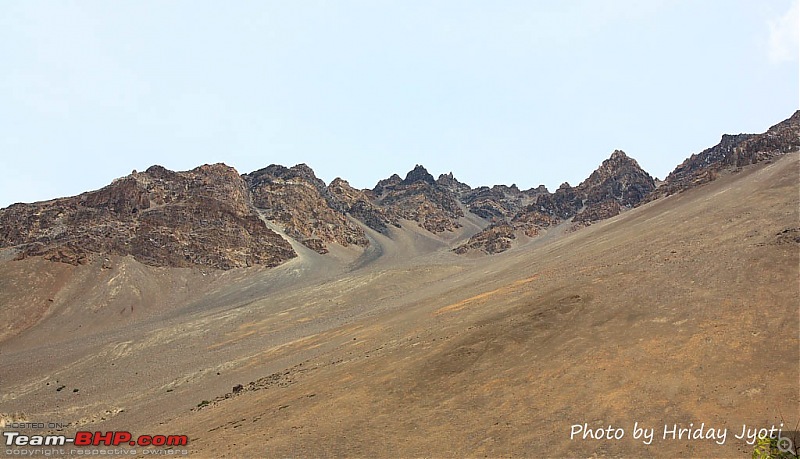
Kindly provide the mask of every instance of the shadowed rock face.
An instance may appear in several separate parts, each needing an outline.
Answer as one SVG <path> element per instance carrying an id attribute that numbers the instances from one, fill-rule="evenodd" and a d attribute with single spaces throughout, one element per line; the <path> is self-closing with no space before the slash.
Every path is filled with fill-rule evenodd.
<path id="1" fill-rule="evenodd" d="M 442 188 L 447 190 L 457 195 L 469 192 L 472 188 L 470 186 L 457 180 L 454 176 L 452 172 L 446 174 L 441 174 L 436 181 L 436 184 Z"/>
<path id="2" fill-rule="evenodd" d="M 471 212 L 489 221 L 497 221 L 506 220 L 512 217 L 524 207 L 534 202 L 539 195 L 549 194 L 546 188 L 542 185 L 535 189 L 522 191 L 515 185 L 508 186 L 504 185 L 496 185 L 492 187 L 480 187 L 469 191 L 462 197 L 462 201 Z"/>
<path id="3" fill-rule="evenodd" d="M 620 150 L 616 150 L 608 159 L 583 182 L 577 187 L 577 191 L 587 206 L 615 200 L 620 206 L 631 207 L 639 203 L 650 193 L 655 189 L 655 183 L 653 178 L 639 166 L 637 162 Z"/>
<path id="4" fill-rule="evenodd" d="M 431 185 L 437 184 L 433 177 L 424 167 L 420 165 L 416 165 L 414 169 L 408 172 L 405 179 L 400 183 L 403 185 L 411 185 L 417 182 L 423 182 L 427 183 Z"/>
<path id="5" fill-rule="evenodd" d="M 671 172 L 660 187 L 645 200 L 646 202 L 682 191 L 714 180 L 722 169 L 734 169 L 764 161 L 769 161 L 777 157 L 800 148 L 800 109 L 786 120 L 771 127 L 766 133 L 754 134 L 723 135 L 720 143 L 688 158 Z"/>
<path id="6" fill-rule="evenodd" d="M 388 230 L 388 225 L 399 227 L 399 223 L 396 217 L 387 214 L 384 210 L 372 203 L 372 202 L 366 191 L 358 190 L 350 186 L 348 182 L 340 178 L 335 178 L 327 188 L 337 202 L 336 206 L 353 217 L 361 221 L 366 225 L 371 228 L 382 233 L 386 234 Z"/>
<path id="7" fill-rule="evenodd" d="M 106 188 L 72 197 L 30 204 L 16 204 L 0 211 L 0 247 L 19 246 L 19 257 L 42 255 L 46 259 L 74 264 L 85 263 L 98 254 L 130 255 L 147 265 L 180 267 L 201 266 L 225 269 L 255 265 L 275 266 L 296 256 L 288 242 L 266 227 L 250 206 L 247 191 L 242 180 L 233 168 L 221 164 L 201 166 L 188 172 L 173 172 L 156 165 L 141 173 L 135 173 L 115 181 Z"/>
<path id="8" fill-rule="evenodd" d="M 389 187 L 395 186 L 399 184 L 403 181 L 401 177 L 397 174 L 393 174 L 393 175 L 386 179 L 380 180 L 372 190 L 372 195 L 375 196 L 379 195 L 383 193 L 384 188 Z"/>
<path id="9" fill-rule="evenodd" d="M 362 229 L 347 219 L 343 202 L 336 197 L 314 173 L 307 165 L 301 164 L 290 168 L 274 165 L 243 176 L 252 195 L 253 205 L 262 212 L 263 216 L 282 225 L 287 235 L 296 239 L 308 247 L 323 254 L 328 252 L 327 244 L 333 242 L 345 246 L 353 244 L 366 247 L 369 243 Z"/>
<path id="10" fill-rule="evenodd" d="M 376 204 L 384 208 L 386 215 L 395 220 L 404 219 L 415 221 L 423 228 L 434 233 L 453 230 L 462 226 L 457 220 L 464 215 L 457 200 L 457 195 L 444 186 L 438 185 L 424 167 L 417 165 L 413 170 L 409 172 L 404 180 L 400 180 L 396 175 L 381 181 L 373 190 Z"/>

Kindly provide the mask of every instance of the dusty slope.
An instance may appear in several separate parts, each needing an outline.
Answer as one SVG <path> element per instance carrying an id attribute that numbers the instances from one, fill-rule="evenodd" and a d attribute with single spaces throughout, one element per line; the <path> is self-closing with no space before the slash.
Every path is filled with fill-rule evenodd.
<path id="1" fill-rule="evenodd" d="M 47 418 L 82 424 L 126 409 L 126 423 L 170 417 L 196 405 L 195 397 L 211 398 L 231 387 L 231 380 L 262 377 L 264 369 L 252 364 L 251 359 L 302 337 L 353 322 L 356 317 L 377 312 L 373 302 L 403 295 L 403 291 L 412 290 L 428 267 L 416 268 L 405 263 L 410 258 L 448 248 L 446 237 L 458 242 L 472 235 L 461 231 L 436 236 L 421 229 L 413 222 L 406 222 L 407 230 L 391 229 L 393 240 L 364 226 L 374 243 L 366 252 L 331 245 L 332 253 L 323 256 L 297 243 L 294 247 L 300 256 L 278 267 L 238 269 L 227 271 L 157 268 L 143 265 L 128 257 L 112 257 L 110 261 L 74 266 L 32 258 L 13 262 L 7 255 L 0 265 L 0 296 L 3 325 L 0 346 L 0 413 L 20 412 L 33 419 Z M 307 358 L 293 355 L 291 345 L 285 349 L 292 362 Z M 433 282 L 447 274 L 449 266 L 441 273 L 434 273 L 427 282 Z M 384 290 L 377 292 L 364 287 L 383 284 Z M 479 230 L 465 220 L 462 229 Z M 69 386 L 58 393 L 55 389 L 65 384 Z M 285 363 L 275 359 L 276 369 Z"/>
<path id="2" fill-rule="evenodd" d="M 766 166 L 754 166 L 701 187 L 649 204 L 570 235 L 515 248 L 495 257 L 468 260 L 447 251 L 454 241 L 438 240 L 423 232 L 399 231 L 392 240 L 368 229 L 376 248 L 357 259 L 340 258 L 341 262 L 310 253 L 276 268 L 207 273 L 150 268 L 122 259 L 114 268 L 72 267 L 55 274 L 27 259 L 30 276 L 91 276 L 90 268 L 112 276 L 124 266 L 138 288 L 163 302 L 127 322 L 116 320 L 117 308 L 96 307 L 110 292 L 79 288 L 74 299 L 60 303 L 40 323 L 1 343 L 0 407 L 2 412 L 22 412 L 31 420 L 56 420 L 99 430 L 119 428 L 139 433 L 189 433 L 197 457 L 265 457 L 342 455 L 367 457 L 560 456 L 619 455 L 650 456 L 732 456 L 745 447 L 731 436 L 723 447 L 711 441 L 656 441 L 648 447 L 637 441 L 569 441 L 570 425 L 585 422 L 596 427 L 612 424 L 630 430 L 634 421 L 660 428 L 666 423 L 697 423 L 740 430 L 742 423 L 761 425 L 800 419 L 798 333 L 798 242 L 798 154 L 794 153 Z M 222 398 L 235 384 L 244 384 L 243 393 L 193 411 L 203 400 Z M 172 284 L 185 291 L 166 300 Z M 91 325 L 92 332 L 75 332 Z"/>
<path id="3" fill-rule="evenodd" d="M 591 454 L 732 456 L 747 448 L 732 436 L 742 424 L 769 425 L 781 419 L 798 420 L 798 245 L 777 235 L 798 225 L 797 154 L 778 163 L 727 178 L 703 188 L 656 203 L 543 247 L 518 251 L 479 268 L 468 269 L 405 303 L 380 321 L 368 320 L 361 326 L 333 331 L 306 344 L 307 348 L 336 337 L 347 343 L 325 356 L 291 369 L 285 380 L 292 383 L 249 392 L 174 421 L 173 425 L 193 433 L 195 449 L 211 455 L 229 455 L 486 456 L 586 456 Z M 653 426 L 694 423 L 731 429 L 727 443 L 719 447 L 712 440 L 674 441 L 658 439 L 650 447 L 633 440 L 596 442 L 568 440 L 573 423 L 631 428 L 634 421 Z"/>

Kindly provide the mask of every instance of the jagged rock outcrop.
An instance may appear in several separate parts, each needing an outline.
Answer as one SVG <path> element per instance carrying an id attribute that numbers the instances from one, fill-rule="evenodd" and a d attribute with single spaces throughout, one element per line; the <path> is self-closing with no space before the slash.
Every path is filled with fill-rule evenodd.
<path id="1" fill-rule="evenodd" d="M 252 209 L 243 180 L 233 168 L 220 164 L 202 166 L 186 172 L 174 172 L 158 166 L 116 180 L 104 188 L 72 197 L 30 204 L 16 204 L 0 211 L 0 247 L 18 246 L 19 257 L 35 256 L 76 265 L 86 263 L 99 254 L 131 255 L 140 262 L 154 266 L 188 267 L 201 266 L 225 269 L 255 265 L 275 266 L 296 256 L 289 243 L 267 227 Z"/>
<path id="2" fill-rule="evenodd" d="M 569 218 L 577 212 L 582 206 L 583 197 L 578 188 L 571 187 L 569 183 L 565 182 L 552 194 L 540 196 L 535 203 L 524 210 L 523 212 L 531 212 L 550 217 L 555 221 L 565 220 Z"/>
<path id="3" fill-rule="evenodd" d="M 402 180 L 400 184 L 408 186 L 418 182 L 423 182 L 427 183 L 431 185 L 435 185 L 436 183 L 433 176 L 421 165 L 416 165 L 415 168 L 408 172 L 405 179 Z"/>
<path id="4" fill-rule="evenodd" d="M 437 184 L 433 177 L 423 166 L 418 165 L 408 173 L 405 179 L 399 180 L 399 176 L 394 175 L 388 179 L 380 181 L 373 190 L 376 204 L 384 208 L 387 216 L 394 219 L 405 219 L 414 221 L 427 230 L 434 233 L 453 230 L 462 226 L 457 220 L 464 215 L 455 195 L 446 188 Z"/>
<path id="5" fill-rule="evenodd" d="M 107 187 L 73 197 L 30 204 L 16 204 L 0 211 L 0 248 L 15 247 L 19 257 L 37 256 L 72 264 L 85 264 L 100 254 L 129 255 L 144 263 L 156 266 L 205 266 L 224 269 L 254 265 L 275 266 L 297 255 L 286 240 L 269 229 L 274 221 L 289 236 L 323 255 L 331 244 L 367 246 L 369 242 L 363 225 L 389 236 L 402 219 L 413 221 L 434 234 L 459 228 L 466 209 L 490 224 L 454 251 L 461 253 L 476 251 L 495 253 L 507 250 L 521 234 L 534 238 L 555 225 L 571 221 L 573 230 L 619 214 L 627 208 L 713 180 L 724 171 L 771 160 L 779 156 L 800 149 L 800 110 L 762 134 L 724 135 L 719 144 L 685 160 L 657 188 L 654 179 L 622 151 L 616 151 L 577 187 L 564 183 L 551 194 L 544 186 L 523 191 L 515 185 L 472 188 L 449 173 L 435 178 L 419 164 L 402 178 L 396 174 L 379 182 L 372 190 L 357 190 L 339 177 L 326 186 L 305 163 L 290 168 L 275 165 L 241 176 L 224 164 L 206 165 L 184 172 L 174 172 L 158 166 L 116 180 Z"/>
<path id="6" fill-rule="evenodd" d="M 630 208 L 642 201 L 645 197 L 655 189 L 655 181 L 648 173 L 643 170 L 635 160 L 629 157 L 623 151 L 617 150 L 604 162 L 588 178 L 577 187 L 577 191 L 583 198 L 584 202 L 587 206 L 613 200 L 617 202 L 622 206 Z"/>
<path id="7" fill-rule="evenodd" d="M 535 237 L 543 230 L 558 223 L 572 219 L 583 226 L 619 214 L 622 207 L 632 207 L 640 202 L 655 189 L 654 179 L 641 168 L 636 161 L 628 157 L 624 152 L 617 150 L 594 171 L 589 177 L 575 188 L 564 182 L 554 193 L 544 193 L 537 195 L 534 202 L 525 206 L 509 219 L 508 209 L 513 208 L 513 204 L 506 206 L 495 204 L 503 200 L 495 198 L 490 200 L 491 206 L 483 204 L 475 210 L 495 220 L 505 219 L 514 231 L 520 231 L 530 237 Z M 497 232 L 493 227 L 489 227 L 471 238 L 467 243 L 457 248 L 455 252 L 462 253 L 480 246 L 483 251 L 492 253 L 510 246 L 510 238 L 504 235 L 509 231 Z M 499 189 L 495 194 L 510 191 Z M 502 238 L 506 238 L 505 242 L 497 242 Z"/>
<path id="8" fill-rule="evenodd" d="M 551 225 L 580 215 L 580 221 L 586 224 L 618 214 L 622 207 L 630 208 L 636 205 L 655 189 L 655 180 L 639 166 L 637 162 L 620 150 L 616 150 L 586 179 L 577 186 L 572 188 L 568 183 L 563 183 L 555 193 L 540 196 L 533 205 L 529 206 L 514 218 L 518 220 L 530 221 L 538 226 L 540 222 Z"/>
<path id="9" fill-rule="evenodd" d="M 365 191 L 356 189 L 350 186 L 348 182 L 340 178 L 335 178 L 328 187 L 328 189 L 338 203 L 338 207 L 355 218 L 361 221 L 370 228 L 385 234 L 388 232 L 388 225 L 400 227 L 399 222 L 395 216 L 389 215 L 381 208 L 372 203 L 370 198 Z"/>
<path id="10" fill-rule="evenodd" d="M 366 247 L 369 243 L 364 232 L 359 226 L 348 220 L 345 214 L 347 210 L 346 205 L 332 193 L 307 165 L 300 164 L 289 168 L 278 165 L 273 165 L 243 176 L 251 193 L 253 205 L 261 212 L 264 217 L 281 225 L 288 236 L 292 237 L 311 249 L 323 254 L 328 252 L 327 244 L 333 242 L 345 246 L 353 244 Z"/>
<path id="11" fill-rule="evenodd" d="M 394 174 L 386 179 L 380 180 L 373 189 L 372 192 L 373 196 L 377 196 L 383 193 L 384 188 L 388 187 L 392 187 L 396 186 L 404 180 L 398 175 Z"/>
<path id="12" fill-rule="evenodd" d="M 462 197 L 462 201 L 467 207 L 469 211 L 489 221 L 497 221 L 506 220 L 514 216 L 519 210 L 535 201 L 538 196 L 548 194 L 547 189 L 542 185 L 535 189 L 522 191 L 515 185 L 508 186 L 502 185 L 496 185 L 490 188 L 485 186 L 471 190 Z"/>
<path id="13" fill-rule="evenodd" d="M 500 222 L 491 225 L 482 231 L 470 238 L 468 242 L 453 250 L 459 254 L 464 254 L 474 250 L 478 250 L 490 254 L 502 252 L 511 247 L 511 240 L 516 238 L 514 227 L 508 223 L 504 222 Z"/>
<path id="14" fill-rule="evenodd" d="M 789 118 L 773 126 L 763 134 L 722 135 L 720 143 L 688 158 L 671 172 L 655 192 L 648 196 L 644 202 L 670 195 L 715 180 L 721 171 L 727 169 L 733 170 L 748 165 L 771 160 L 781 155 L 800 149 L 800 109 Z"/>
<path id="15" fill-rule="evenodd" d="M 454 176 L 452 172 L 446 174 L 441 174 L 436 181 L 436 183 L 439 187 L 459 196 L 472 190 L 470 186 L 457 180 Z"/>

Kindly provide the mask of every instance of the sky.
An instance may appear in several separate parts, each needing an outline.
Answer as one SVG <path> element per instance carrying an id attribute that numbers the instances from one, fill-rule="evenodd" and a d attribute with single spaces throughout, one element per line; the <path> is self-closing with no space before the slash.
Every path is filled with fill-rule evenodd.
<path id="1" fill-rule="evenodd" d="M 435 176 L 449 172 L 472 186 L 513 183 L 524 189 L 544 184 L 552 191 L 565 181 L 577 185 L 617 148 L 636 159 L 652 176 L 663 178 L 688 156 L 716 144 L 723 133 L 760 132 L 789 117 L 800 105 L 798 49 L 799 0 L 649 0 L 473 1 L 469 0 L 287 1 L 68 1 L 2 0 L 0 8 L 0 207 L 76 194 L 105 186 L 116 178 L 158 164 L 173 170 L 187 170 L 203 164 L 224 162 L 244 174 L 273 164 L 308 164 L 326 183 L 339 176 L 358 188 L 369 188 L 395 172 L 402 176 L 421 163 Z"/>

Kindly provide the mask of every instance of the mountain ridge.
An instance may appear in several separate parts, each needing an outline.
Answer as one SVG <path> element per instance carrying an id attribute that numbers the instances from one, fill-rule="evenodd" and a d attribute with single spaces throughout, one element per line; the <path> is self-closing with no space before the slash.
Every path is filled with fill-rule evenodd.
<path id="1" fill-rule="evenodd" d="M 33 254 L 14 262 L 24 244 L 0 249 L 0 348 L 2 363 L 0 425 L 56 419 L 67 436 L 79 430 L 178 433 L 188 437 L 187 453 L 203 457 L 529 457 L 545 450 L 550 456 L 735 457 L 754 448 L 743 441 L 660 441 L 661 425 L 768 426 L 798 418 L 800 361 L 797 279 L 800 274 L 800 153 L 792 145 L 793 130 L 767 150 L 788 152 L 747 165 L 718 165 L 715 179 L 649 202 L 634 204 L 650 185 L 650 177 L 627 155 L 612 152 L 586 180 L 549 191 L 502 185 L 472 188 L 446 173 L 432 184 L 421 169 L 405 184 L 399 175 L 378 192 L 354 188 L 340 177 L 321 187 L 308 166 L 266 168 L 262 173 L 242 174 L 220 163 L 176 173 L 157 166 L 122 178 L 95 192 L 0 211 L 0 237 L 34 243 L 76 257 L 58 244 L 72 241 L 82 250 L 83 263 L 52 262 Z M 632 427 L 633 422 L 657 428 L 655 441 L 569 438 L 571 425 Z M 293 250 L 273 267 L 254 262 L 268 235 L 263 226 L 284 238 Z M 347 236 L 339 217 L 361 229 L 369 244 L 343 246 L 331 238 Z M 459 229 L 430 231 L 422 223 L 461 223 Z M 171 257 L 189 248 L 185 267 L 171 267 Z M 453 221 L 447 207 L 454 204 L 465 215 Z M 305 221 L 294 238 L 282 229 Z M 475 236 L 474 245 L 461 254 L 453 251 Z M 416 206 L 420 221 L 406 219 Z M 324 244 L 325 254 L 307 247 Z"/>
<path id="2" fill-rule="evenodd" d="M 328 254 L 331 244 L 366 249 L 370 244 L 367 228 L 389 236 L 392 228 L 403 228 L 403 221 L 411 222 L 433 235 L 461 232 L 466 212 L 484 222 L 485 227 L 451 249 L 458 253 L 499 253 L 513 246 L 522 234 L 532 239 L 566 221 L 575 230 L 615 216 L 627 209 L 707 183 L 728 169 L 734 172 L 747 165 L 771 161 L 782 154 L 800 149 L 800 111 L 761 134 L 723 135 L 719 144 L 691 156 L 673 170 L 660 186 L 634 159 L 617 149 L 576 187 L 565 183 L 552 193 L 543 186 L 522 191 L 514 184 L 474 187 L 456 180 L 452 172 L 435 178 L 419 163 L 402 178 L 396 173 L 380 181 L 371 189 L 354 189 L 345 179 L 337 178 L 326 185 L 306 163 L 288 167 L 274 164 L 243 175 L 225 164 L 203 165 L 189 171 L 174 172 L 157 165 L 115 180 L 106 187 L 75 196 L 27 204 L 18 203 L 0 210 L 0 248 L 14 248 L 18 258 L 41 256 L 48 260 L 80 265 L 105 255 L 130 255 L 147 265 L 181 267 L 200 266 L 227 269 L 257 265 L 276 266 L 297 255 L 286 240 L 266 226 L 265 219 L 281 226 L 285 234 L 318 253 Z"/>

